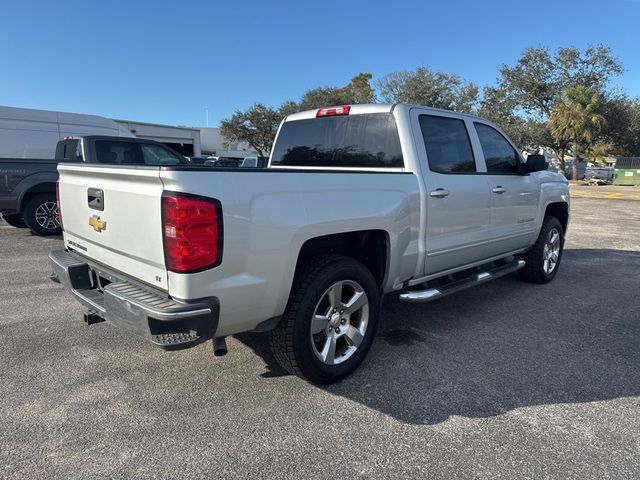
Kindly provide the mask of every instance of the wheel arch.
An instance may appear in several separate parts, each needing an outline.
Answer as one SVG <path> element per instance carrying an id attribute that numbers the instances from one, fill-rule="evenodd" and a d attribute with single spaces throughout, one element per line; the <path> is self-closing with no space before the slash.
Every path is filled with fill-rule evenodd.
<path id="1" fill-rule="evenodd" d="M 326 254 L 338 254 L 353 258 L 362 262 L 371 272 L 375 279 L 378 286 L 382 289 L 385 285 L 389 269 L 389 247 L 390 243 L 388 231 L 380 230 L 362 230 L 358 231 L 345 232 L 320 236 L 308 239 L 304 242 L 299 251 L 296 263 L 296 274 L 307 259 Z"/>
<path id="2" fill-rule="evenodd" d="M 29 199 L 38 194 L 47 193 L 55 194 L 55 186 L 58 179 L 58 175 L 57 172 L 41 172 L 29 176 L 25 178 L 16 186 L 15 191 L 17 198 L 16 207 L 18 212 L 22 213 L 25 206 Z"/>
<path id="3" fill-rule="evenodd" d="M 23 193 L 20 202 L 20 211 L 22 211 L 24 207 L 29 200 L 35 196 L 39 194 L 46 193 L 55 194 L 55 182 L 51 183 L 49 182 L 46 182 L 35 185 Z"/>
<path id="4" fill-rule="evenodd" d="M 550 216 L 554 217 L 558 219 L 561 225 L 563 230 L 563 234 L 567 235 L 566 234 L 569 218 L 569 205 L 565 202 L 551 202 L 546 206 L 545 211 L 545 216 Z"/>

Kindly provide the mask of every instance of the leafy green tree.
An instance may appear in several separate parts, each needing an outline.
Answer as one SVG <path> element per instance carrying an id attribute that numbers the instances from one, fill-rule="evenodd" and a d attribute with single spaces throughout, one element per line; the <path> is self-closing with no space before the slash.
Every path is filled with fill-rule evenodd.
<path id="1" fill-rule="evenodd" d="M 540 145 L 545 145 L 552 141 L 549 134 L 546 130 L 545 122 L 532 118 L 527 118 L 517 113 L 517 104 L 514 98 L 504 92 L 503 88 L 497 87 L 484 87 L 482 98 L 477 114 L 490 120 L 499 125 L 505 132 L 515 143 L 519 148 L 533 153 L 538 151 Z"/>
<path id="2" fill-rule="evenodd" d="M 608 145 L 601 144 L 597 144 L 588 148 L 585 152 L 585 157 L 589 160 L 595 163 L 604 163 L 608 152 L 610 148 Z"/>
<path id="3" fill-rule="evenodd" d="M 596 140 L 606 124 L 605 117 L 600 113 L 602 108 L 601 96 L 595 89 L 580 85 L 568 87 L 563 91 L 561 100 L 555 105 L 550 117 L 548 126 L 550 131 L 556 139 L 570 141 L 576 158 L 594 146 Z M 565 168 L 564 156 L 560 156 L 559 160 L 561 169 Z"/>
<path id="4" fill-rule="evenodd" d="M 300 111 L 338 105 L 355 104 L 372 103 L 375 99 L 375 94 L 370 82 L 372 77 L 371 73 L 360 73 L 351 79 L 351 81 L 345 87 L 320 87 L 309 90 L 302 97 L 298 103 L 298 107 Z"/>
<path id="5" fill-rule="evenodd" d="M 503 65 L 500 69 L 500 75 L 495 85 L 484 89 L 479 112 L 501 125 L 520 147 L 524 149 L 549 148 L 555 152 L 563 168 L 565 155 L 572 145 L 572 140 L 566 136 L 557 136 L 552 133 L 549 121 L 557 105 L 563 101 L 563 92 L 572 87 L 582 87 L 598 93 L 601 99 L 607 98 L 609 85 L 612 78 L 622 73 L 623 69 L 620 63 L 613 55 L 609 46 L 598 45 L 581 51 L 575 48 L 560 48 L 553 52 L 544 47 L 528 48 L 513 66 Z"/>
<path id="6" fill-rule="evenodd" d="M 379 79 L 376 84 L 382 100 L 389 103 L 399 102 L 417 104 L 464 112 L 474 112 L 478 102 L 479 89 L 475 84 L 463 81 L 458 75 L 432 71 L 425 67 L 419 67 L 414 71 L 406 71 L 394 72 Z"/>
<path id="7" fill-rule="evenodd" d="M 625 95 L 617 95 L 604 101 L 602 109 L 603 114 L 607 121 L 602 134 L 603 142 L 610 144 L 609 153 L 625 156 L 640 156 L 640 98 L 632 99 Z"/>
<path id="8" fill-rule="evenodd" d="M 620 63 L 613 55 L 610 47 L 603 45 L 588 48 L 583 52 L 575 48 L 561 48 L 552 53 L 547 47 L 527 48 L 514 66 L 503 65 L 500 69 L 500 76 L 498 80 L 498 88 L 526 113 L 547 120 L 557 103 L 561 100 L 562 94 L 566 88 L 578 85 L 603 93 L 613 77 L 621 74 L 623 69 Z"/>
<path id="9" fill-rule="evenodd" d="M 309 90 L 303 96 L 299 102 L 291 101 L 285 102 L 275 109 L 258 102 L 245 111 L 237 110 L 230 118 L 222 120 L 220 126 L 220 133 L 227 142 L 246 142 L 261 156 L 269 154 L 280 122 L 288 115 L 299 111 L 323 107 L 347 104 L 370 103 L 374 101 L 374 92 L 370 82 L 372 75 L 368 73 L 361 73 L 355 76 L 345 87 L 321 87 Z"/>
<path id="10" fill-rule="evenodd" d="M 279 111 L 266 106 L 260 103 L 256 103 L 247 110 L 243 112 L 238 110 L 228 119 L 222 120 L 220 127 L 220 133 L 228 142 L 247 142 L 261 157 L 269 154 L 281 117 Z"/>

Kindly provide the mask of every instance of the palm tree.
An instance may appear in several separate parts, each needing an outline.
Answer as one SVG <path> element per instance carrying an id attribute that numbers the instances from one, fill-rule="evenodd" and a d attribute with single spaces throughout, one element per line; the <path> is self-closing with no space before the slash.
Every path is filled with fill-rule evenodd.
<path id="1" fill-rule="evenodd" d="M 580 153 L 588 148 L 594 141 L 606 123 L 604 116 L 599 113 L 601 105 L 601 98 L 598 92 L 587 87 L 578 85 L 566 88 L 563 92 L 561 101 L 556 104 L 549 120 L 549 130 L 559 142 L 567 141 L 571 142 L 574 155 L 578 158 Z M 565 170 L 564 154 L 560 160 L 560 165 L 563 171 Z"/>
<path id="2" fill-rule="evenodd" d="M 587 159 L 595 163 L 604 163 L 606 159 L 607 152 L 609 149 L 606 145 L 600 144 L 595 144 L 590 147 L 585 151 L 585 155 Z"/>

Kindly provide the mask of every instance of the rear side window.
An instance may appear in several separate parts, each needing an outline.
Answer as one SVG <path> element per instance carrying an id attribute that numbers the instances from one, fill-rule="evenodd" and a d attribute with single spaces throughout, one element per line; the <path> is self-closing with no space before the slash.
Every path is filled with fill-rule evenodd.
<path id="1" fill-rule="evenodd" d="M 75 162 L 82 161 L 82 153 L 80 141 L 77 139 L 66 139 L 58 142 L 56 146 L 55 159 L 60 162 Z"/>
<path id="2" fill-rule="evenodd" d="M 171 165 L 175 165 L 187 163 L 185 159 L 175 154 L 168 149 L 160 145 L 135 142 L 103 140 L 96 140 L 95 144 L 96 158 L 98 163 L 106 164 L 125 165 L 152 165 L 156 166 Z"/>
<path id="3" fill-rule="evenodd" d="M 430 171 L 447 174 L 454 173 L 468 173 L 476 172 L 476 167 L 470 140 L 463 120 L 445 117 L 429 115 L 419 115 L 419 121 L 427 153 Z"/>
<path id="4" fill-rule="evenodd" d="M 488 173 L 507 173 L 520 174 L 519 156 L 515 150 L 507 140 L 495 129 L 485 124 L 475 123 L 475 127 L 483 152 Z"/>
<path id="5" fill-rule="evenodd" d="M 276 142 L 270 165 L 289 166 L 324 167 L 400 168 L 404 166 L 398 133 L 394 117 L 388 113 L 336 116 L 285 122 L 282 126 Z"/>

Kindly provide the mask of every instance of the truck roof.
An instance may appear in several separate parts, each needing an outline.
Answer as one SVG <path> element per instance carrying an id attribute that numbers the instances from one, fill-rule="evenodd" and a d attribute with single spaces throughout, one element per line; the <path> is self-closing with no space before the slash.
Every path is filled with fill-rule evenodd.
<path id="1" fill-rule="evenodd" d="M 444 113 L 452 113 L 476 119 L 480 119 L 486 122 L 487 120 L 472 114 L 430 107 L 423 105 L 403 103 L 383 103 L 379 104 L 351 104 L 349 114 L 351 115 L 358 114 L 389 113 L 398 108 L 405 108 L 409 109 L 414 107 L 424 109 L 430 111 Z M 284 122 L 315 118 L 319 109 L 314 109 L 295 113 L 287 116 L 284 121 Z"/>

